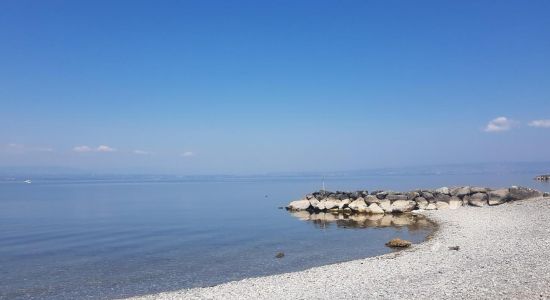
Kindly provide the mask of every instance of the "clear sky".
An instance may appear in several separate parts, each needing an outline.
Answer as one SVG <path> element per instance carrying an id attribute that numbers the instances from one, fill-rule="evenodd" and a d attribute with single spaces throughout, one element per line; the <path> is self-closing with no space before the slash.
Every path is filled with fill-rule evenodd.
<path id="1" fill-rule="evenodd" d="M 365 1 L 224 1 L 46 1 L 0 0 L 0 166 L 62 166 L 109 172 L 163 172 L 189 174 L 340 170 L 446 163 L 507 161 L 550 161 L 550 1 Z"/>

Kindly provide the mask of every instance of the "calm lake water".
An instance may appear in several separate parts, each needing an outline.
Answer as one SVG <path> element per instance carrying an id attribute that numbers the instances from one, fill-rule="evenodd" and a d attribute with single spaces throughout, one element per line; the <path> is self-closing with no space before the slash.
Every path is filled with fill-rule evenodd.
<path id="1" fill-rule="evenodd" d="M 315 266 L 382 254 L 391 251 L 383 245 L 389 238 L 400 237 L 419 243 L 432 231 L 431 227 L 405 219 L 357 219 L 336 221 L 339 216 L 322 217 L 293 214 L 277 208 L 307 193 L 320 188 L 321 177 L 274 177 L 156 181 L 124 180 L 46 180 L 34 179 L 32 185 L 19 182 L 0 182 L 0 299 L 72 299 L 77 298 L 106 299 L 217 284 L 243 278 L 299 270 Z M 328 190 L 385 189 L 402 190 L 457 185 L 507 186 L 517 184 L 550 191 L 550 185 L 533 181 L 530 172 L 515 173 L 453 174 L 420 174 L 357 176 L 332 176 L 325 179 Z M 279 250 L 285 253 L 284 259 L 276 259 L 275 255 Z"/>

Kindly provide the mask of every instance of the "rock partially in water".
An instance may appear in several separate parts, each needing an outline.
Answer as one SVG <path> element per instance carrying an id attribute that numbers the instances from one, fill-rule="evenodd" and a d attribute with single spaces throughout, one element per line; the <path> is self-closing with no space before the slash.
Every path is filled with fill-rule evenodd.
<path id="1" fill-rule="evenodd" d="M 363 199 L 364 198 L 360 198 L 354 201 L 349 204 L 349 208 L 357 212 L 363 212 L 363 213 L 367 211 L 367 207 L 368 207 L 366 203 Z"/>
<path id="2" fill-rule="evenodd" d="M 411 246 L 413 244 L 409 241 L 398 238 L 394 238 L 385 244 L 387 246 L 393 248 L 406 248 Z"/>
<path id="3" fill-rule="evenodd" d="M 380 208 L 381 207 L 385 213 L 390 213 L 392 212 L 392 208 L 391 203 L 389 200 L 383 199 L 379 204 Z"/>
<path id="4" fill-rule="evenodd" d="M 398 200 L 391 203 L 391 212 L 396 213 L 404 213 L 412 211 L 416 206 L 416 202 L 407 200 Z"/>
<path id="5" fill-rule="evenodd" d="M 548 194 L 529 188 L 513 186 L 509 188 L 495 190 L 484 187 L 472 187 L 466 186 L 449 188 L 444 187 L 433 190 L 415 190 L 407 192 L 381 191 L 373 191 L 370 195 L 367 190 L 352 192 L 338 192 L 320 191 L 306 195 L 304 199 L 293 201 L 287 206 L 288 210 L 293 211 L 306 210 L 310 211 L 368 213 L 372 214 L 387 213 L 406 213 L 418 209 L 432 210 L 437 209 L 456 209 L 462 206 L 467 205 L 479 207 L 487 205 L 499 205 L 509 201 L 514 201 L 543 196 Z"/>
<path id="6" fill-rule="evenodd" d="M 373 203 L 369 205 L 367 209 L 367 212 L 373 214 L 384 214 L 384 210 L 376 203 Z"/>
<path id="7" fill-rule="evenodd" d="M 293 201 L 289 203 L 288 208 L 290 210 L 307 210 L 310 206 L 311 204 L 309 200 L 305 199 L 301 200 L 299 200 Z"/>
<path id="8" fill-rule="evenodd" d="M 285 256 L 284 252 L 279 252 L 275 255 L 276 256 L 274 257 L 279 259 L 284 257 Z"/>

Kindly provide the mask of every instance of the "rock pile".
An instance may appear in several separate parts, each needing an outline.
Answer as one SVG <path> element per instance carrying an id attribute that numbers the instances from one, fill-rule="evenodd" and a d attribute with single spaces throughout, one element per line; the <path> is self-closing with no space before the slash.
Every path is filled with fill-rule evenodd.
<path id="1" fill-rule="evenodd" d="M 550 181 L 550 174 L 546 175 L 542 175 L 535 177 L 535 180 L 540 181 Z"/>
<path id="2" fill-rule="evenodd" d="M 543 196 L 548 196 L 548 194 L 529 188 L 514 186 L 509 188 L 495 189 L 465 186 L 452 188 L 444 187 L 433 190 L 415 190 L 407 192 L 379 191 L 370 192 L 366 190 L 351 192 L 340 192 L 320 191 L 306 195 L 303 199 L 290 202 L 286 209 L 293 211 L 332 212 L 377 214 L 400 213 L 410 212 L 417 209 L 433 210 L 440 209 L 455 209 L 467 205 L 479 207 L 487 205 L 497 205 L 508 202 Z"/>

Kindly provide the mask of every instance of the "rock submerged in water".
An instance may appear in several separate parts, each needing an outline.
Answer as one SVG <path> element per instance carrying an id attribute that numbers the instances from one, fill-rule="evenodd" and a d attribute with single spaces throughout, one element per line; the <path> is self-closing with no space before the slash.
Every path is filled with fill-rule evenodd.
<path id="1" fill-rule="evenodd" d="M 489 188 L 464 186 L 466 187 L 444 187 L 433 190 L 417 190 L 406 192 L 382 191 L 374 191 L 369 194 L 366 190 L 351 192 L 343 192 L 319 191 L 306 195 L 303 199 L 290 202 L 286 208 L 291 211 L 330 212 L 374 214 L 392 214 L 407 213 L 419 209 L 428 210 L 457 209 L 466 205 L 477 207 L 499 205 L 503 203 L 550 195 L 530 188 L 514 186 L 507 188 L 493 190 Z"/>

